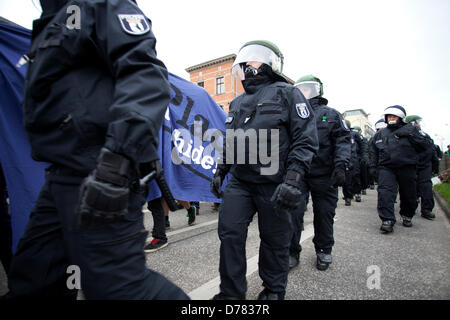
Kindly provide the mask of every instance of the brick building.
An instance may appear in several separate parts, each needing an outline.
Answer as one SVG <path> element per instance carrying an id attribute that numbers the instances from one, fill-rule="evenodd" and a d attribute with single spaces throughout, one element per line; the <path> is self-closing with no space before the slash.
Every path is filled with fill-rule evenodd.
<path id="1" fill-rule="evenodd" d="M 241 81 L 237 80 L 231 76 L 231 68 L 236 57 L 236 54 L 231 54 L 229 55 L 186 68 L 185 71 L 189 73 L 191 82 L 203 87 L 219 106 L 221 106 L 224 111 L 228 113 L 230 104 L 233 99 L 244 92 Z M 285 77 L 291 84 L 295 83 L 292 80 L 285 76 Z"/>
<path id="2" fill-rule="evenodd" d="M 231 75 L 231 68 L 236 57 L 236 54 L 231 54 L 226 56 L 205 62 L 185 69 L 190 75 L 190 81 L 204 88 L 210 95 L 218 105 L 222 107 L 224 111 L 228 113 L 230 102 L 237 96 L 244 92 L 241 82 L 235 79 Z"/>
<path id="3" fill-rule="evenodd" d="M 368 138 L 368 139 L 372 137 L 375 133 L 370 122 L 368 118 L 369 114 L 368 114 L 362 109 L 356 109 L 352 110 L 349 110 L 345 111 L 342 115 L 343 115 L 344 119 L 349 120 L 352 126 L 358 126 L 360 127 L 362 132 L 361 132 L 364 137 Z"/>

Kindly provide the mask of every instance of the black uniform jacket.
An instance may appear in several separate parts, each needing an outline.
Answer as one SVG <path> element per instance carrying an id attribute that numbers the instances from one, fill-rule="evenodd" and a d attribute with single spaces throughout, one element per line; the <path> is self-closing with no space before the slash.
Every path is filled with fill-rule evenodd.
<path id="1" fill-rule="evenodd" d="M 370 167 L 382 166 L 392 168 L 408 165 L 417 165 L 418 163 L 419 153 L 427 149 L 428 143 L 425 138 L 425 136 L 421 134 L 417 128 L 411 125 L 402 124 L 400 126 L 395 128 L 389 127 L 379 130 L 374 136 L 371 142 L 370 149 Z M 396 135 L 401 131 L 407 133 L 407 136 L 400 136 Z"/>
<path id="2" fill-rule="evenodd" d="M 325 98 L 319 97 L 308 100 L 315 114 L 319 143 L 319 149 L 317 155 L 315 155 L 312 161 L 308 176 L 317 176 L 330 175 L 335 167 L 347 167 L 350 160 L 351 152 L 350 130 L 346 125 L 342 115 L 336 110 L 327 106 L 328 101 Z"/>
<path id="3" fill-rule="evenodd" d="M 368 150 L 368 142 L 364 138 L 358 131 L 352 130 L 350 134 L 351 136 L 351 157 L 349 165 L 350 170 L 357 166 L 361 161 L 362 160 L 368 163 L 369 159 L 367 158 L 369 157 Z"/>
<path id="4" fill-rule="evenodd" d="M 151 22 L 131 0 L 80 0 L 68 2 L 58 11 L 43 16 L 34 22 L 33 26 L 30 57 L 32 61 L 28 67 L 26 78 L 24 104 L 24 123 L 31 145 L 33 159 L 40 161 L 45 161 L 66 167 L 86 175 L 95 167 L 99 150 L 104 146 L 112 151 L 123 155 L 137 163 L 149 162 L 157 159 L 158 131 L 162 123 L 164 113 L 169 103 L 170 95 L 167 70 L 162 62 L 157 59 L 155 48 L 156 40 L 151 30 Z"/>
<path id="5" fill-rule="evenodd" d="M 435 145 L 433 139 L 426 133 L 421 130 L 419 130 L 421 134 L 425 137 L 425 139 L 427 142 L 427 148 L 423 151 L 419 153 L 419 158 L 417 168 L 420 169 L 424 169 L 430 166 L 433 168 L 438 168 L 439 164 L 439 160 L 437 156 Z"/>
<path id="6" fill-rule="evenodd" d="M 303 176 L 309 171 L 312 159 L 318 149 L 318 140 L 314 114 L 308 102 L 297 88 L 284 82 L 274 82 L 262 85 L 253 93 L 243 93 L 231 102 L 229 114 L 226 122 L 227 136 L 230 130 L 236 133 L 239 129 L 250 137 L 246 139 L 245 148 L 236 141 L 240 139 L 234 139 L 234 145 L 226 144 L 232 139 L 225 139 L 224 148 L 224 157 L 225 167 L 231 167 L 230 172 L 239 179 L 250 182 L 259 183 L 281 183 L 287 170 L 292 170 L 298 172 Z M 273 166 L 278 169 L 272 174 L 261 174 L 261 169 L 269 167 Z M 272 159 L 271 164 L 261 160 L 260 154 L 269 154 Z M 273 144 L 279 143 L 274 154 L 270 154 Z M 272 136 L 276 131 L 279 138 L 272 141 Z M 228 157 L 230 150 L 234 150 L 234 157 Z M 245 157 L 244 163 L 238 159 L 239 155 Z M 256 134 L 258 143 L 254 144 L 254 134 Z M 257 160 L 252 162 L 250 155 Z"/>

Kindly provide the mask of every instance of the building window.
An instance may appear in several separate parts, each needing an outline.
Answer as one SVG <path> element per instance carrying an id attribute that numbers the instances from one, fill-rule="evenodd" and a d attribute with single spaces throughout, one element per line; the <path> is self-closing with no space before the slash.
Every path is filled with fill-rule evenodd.
<path id="1" fill-rule="evenodd" d="M 197 85 L 203 88 L 204 88 L 204 82 L 202 81 L 203 82 L 198 82 Z"/>
<path id="2" fill-rule="evenodd" d="M 349 116 L 353 116 L 362 114 L 363 113 L 359 110 L 351 110 L 353 111 L 348 111 L 344 112 L 344 117 Z"/>
<path id="3" fill-rule="evenodd" d="M 217 95 L 226 93 L 225 92 L 225 88 L 224 77 L 220 77 L 216 79 L 216 93 Z"/>

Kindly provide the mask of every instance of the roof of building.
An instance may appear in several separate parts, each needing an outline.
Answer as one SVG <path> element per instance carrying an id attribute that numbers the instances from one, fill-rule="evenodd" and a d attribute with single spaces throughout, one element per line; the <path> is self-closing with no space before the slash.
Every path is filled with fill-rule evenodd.
<path id="1" fill-rule="evenodd" d="M 185 71 L 189 73 L 193 71 L 217 64 L 218 64 L 229 61 L 234 61 L 236 57 L 236 54 L 231 54 L 205 62 L 186 68 Z"/>
<path id="2" fill-rule="evenodd" d="M 344 114 L 348 112 L 355 111 L 360 111 L 367 117 L 370 115 L 367 113 L 362 109 L 350 109 L 352 110 L 347 110 L 342 113 Z"/>

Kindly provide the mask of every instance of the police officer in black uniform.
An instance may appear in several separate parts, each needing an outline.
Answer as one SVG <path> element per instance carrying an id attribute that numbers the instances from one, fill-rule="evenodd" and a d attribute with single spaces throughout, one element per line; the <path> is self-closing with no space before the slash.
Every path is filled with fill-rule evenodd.
<path id="1" fill-rule="evenodd" d="M 439 165 L 439 160 L 437 156 L 435 145 L 433 139 L 421 129 L 422 118 L 417 115 L 411 115 L 406 117 L 405 122 L 417 127 L 428 143 L 428 147 L 422 152 L 420 152 L 417 168 L 417 194 L 421 204 L 421 216 L 429 220 L 433 220 L 436 216 L 432 211 L 435 205 L 431 180 L 433 172 Z"/>
<path id="2" fill-rule="evenodd" d="M 356 200 L 360 200 L 361 202 L 361 195 L 367 195 L 366 191 L 369 186 L 369 179 L 368 168 L 369 158 L 368 143 L 368 139 L 362 135 L 361 127 L 355 125 L 354 130 L 358 132 L 362 138 L 361 150 L 361 154 L 359 158 L 360 172 L 361 194 L 356 194 L 355 196 Z"/>
<path id="3" fill-rule="evenodd" d="M 306 201 L 311 191 L 314 219 L 314 236 L 313 241 L 317 257 L 316 266 L 319 270 L 326 270 L 332 262 L 331 250 L 334 244 L 333 226 L 338 197 L 338 186 L 342 186 L 345 181 L 345 169 L 348 165 L 351 154 L 350 131 L 341 114 L 336 110 L 327 106 L 328 100 L 323 97 L 323 85 L 319 78 L 312 75 L 308 75 L 300 78 L 295 85 L 308 100 L 316 117 L 319 142 L 319 152 L 314 157 L 309 171 L 301 182 L 301 198 L 300 205 L 295 212 L 294 218 L 295 226 L 290 248 L 290 268 L 295 267 L 299 262 L 299 255 L 301 251 L 300 241 L 303 223 L 303 218 L 306 207 Z"/>
<path id="4" fill-rule="evenodd" d="M 29 222 L 13 259 L 9 276 L 9 298 L 41 296 L 76 298 L 77 292 L 67 286 L 68 271 L 73 270 L 74 280 L 79 275 L 85 299 L 188 299 L 187 295 L 163 276 L 146 268 L 146 259 L 143 249 L 147 235 L 143 223 L 142 207 L 146 200 L 145 188 L 140 187 L 139 178 L 148 173 L 158 160 L 157 147 L 159 129 L 170 98 L 168 74 L 164 64 L 157 59 L 155 48 L 156 40 L 151 30 L 151 21 L 143 14 L 134 1 L 122 0 L 75 1 L 41 0 L 42 16 L 33 23 L 31 51 L 27 58 L 30 63 L 27 70 L 24 103 L 24 122 L 35 160 L 49 162 L 45 183 L 31 213 Z"/>
<path id="5" fill-rule="evenodd" d="M 370 144 L 371 146 L 373 139 L 373 135 L 368 142 L 368 150 L 369 156 L 368 171 L 370 187 L 371 189 L 375 189 L 375 182 L 377 182 L 378 176 L 378 171 L 376 167 L 375 170 L 370 170 L 369 163 L 370 165 Z M 377 121 L 374 126 L 375 127 L 375 131 L 377 132 L 382 129 L 386 128 L 387 125 L 384 119 L 384 118 L 378 120 Z"/>
<path id="6" fill-rule="evenodd" d="M 397 192 L 397 185 L 400 196 L 400 213 L 405 227 L 411 227 L 414 214 L 417 207 L 416 194 L 416 169 L 419 153 L 426 149 L 428 144 L 425 138 L 415 126 L 407 125 L 404 121 L 406 114 L 406 110 L 401 106 L 395 105 L 385 109 L 384 114 L 387 127 L 377 132 L 373 138 L 370 148 L 370 170 L 374 175 L 378 166 L 378 212 L 382 223 L 380 230 L 385 233 L 389 233 L 393 231 L 393 227 L 396 222 L 394 210 L 394 203 Z"/>
<path id="7" fill-rule="evenodd" d="M 349 164 L 347 168 L 345 181 L 344 185 L 342 189 L 346 206 L 351 206 L 351 200 L 355 197 L 355 202 L 361 202 L 361 192 L 362 188 L 361 181 L 361 159 L 365 159 L 365 161 L 368 161 L 367 144 L 364 143 L 364 140 L 359 130 L 352 127 L 350 121 L 346 120 L 348 127 L 351 127 L 351 156 Z"/>
<path id="8" fill-rule="evenodd" d="M 232 68 L 232 75 L 241 80 L 246 92 L 231 101 L 229 115 L 226 121 L 227 130 L 223 155 L 223 164 L 219 164 L 211 185 L 211 191 L 217 196 L 221 196 L 221 185 L 227 173 L 231 172 L 231 177 L 227 183 L 219 213 L 218 232 L 221 243 L 220 250 L 220 293 L 213 299 L 244 299 L 247 291 L 245 246 L 248 227 L 255 213 L 258 212 L 258 223 L 261 240 L 259 258 L 259 274 L 263 281 L 264 290 L 259 294 L 258 299 L 265 300 L 273 300 L 284 299 L 289 269 L 289 245 L 293 230 L 291 211 L 298 206 L 300 199 L 300 185 L 318 148 L 317 132 L 313 113 L 307 101 L 298 89 L 288 83 L 282 76 L 283 57 L 277 46 L 267 41 L 252 41 L 245 44 L 240 50 Z M 239 153 L 239 142 L 235 144 L 235 139 L 229 137 L 232 133 L 238 136 L 237 140 L 245 141 L 244 154 Z M 269 150 L 272 158 L 269 163 L 260 157 Z"/>

